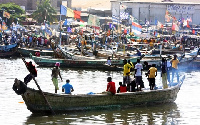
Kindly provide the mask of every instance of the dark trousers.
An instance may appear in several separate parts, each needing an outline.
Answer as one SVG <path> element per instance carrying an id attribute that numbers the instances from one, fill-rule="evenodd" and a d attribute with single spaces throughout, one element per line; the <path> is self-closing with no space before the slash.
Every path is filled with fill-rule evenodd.
<path id="1" fill-rule="evenodd" d="M 31 74 L 28 74 L 24 79 L 24 84 L 28 85 L 26 84 L 29 83 L 32 79 L 33 78 Z"/>

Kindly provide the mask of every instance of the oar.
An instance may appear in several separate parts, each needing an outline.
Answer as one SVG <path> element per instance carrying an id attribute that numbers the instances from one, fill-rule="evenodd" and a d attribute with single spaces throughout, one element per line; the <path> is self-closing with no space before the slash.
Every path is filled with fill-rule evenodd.
<path id="1" fill-rule="evenodd" d="M 54 115 L 55 113 L 52 108 L 50 104 L 46 98 L 43 92 L 40 87 L 35 78 L 29 70 L 28 70 L 32 76 L 32 77 L 36 84 L 39 90 L 44 98 L 45 101 L 49 107 L 49 109 L 50 109 L 52 114 Z M 19 51 L 20 57 L 21 55 L 23 62 L 25 63 L 27 70 L 28 68 L 28 67 L 26 63 L 25 59 L 21 54 Z"/>

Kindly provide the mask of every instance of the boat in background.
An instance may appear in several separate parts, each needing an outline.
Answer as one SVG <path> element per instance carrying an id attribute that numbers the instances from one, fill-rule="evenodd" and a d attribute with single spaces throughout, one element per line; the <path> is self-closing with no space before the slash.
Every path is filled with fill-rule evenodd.
<path id="1" fill-rule="evenodd" d="M 17 52 L 16 54 L 17 50 L 17 49 L 19 45 L 18 43 L 13 43 L 15 44 L 4 45 L 0 45 L 0 58 L 6 58 L 14 56 L 17 56 Z"/>
<path id="2" fill-rule="evenodd" d="M 112 59 L 111 62 L 112 65 L 111 66 L 107 65 L 107 59 L 100 59 L 93 57 L 78 56 L 74 56 L 70 57 L 73 59 L 65 59 L 55 58 L 47 56 L 43 56 L 37 57 L 39 56 L 33 56 L 31 53 L 31 57 L 37 65 L 44 67 L 54 67 L 56 62 L 58 62 L 60 63 L 60 67 L 69 68 L 88 68 L 92 69 L 109 70 L 118 70 L 118 69 L 122 70 L 122 68 L 119 68 L 123 66 L 123 59 Z M 133 58 L 129 58 L 129 59 L 131 62 L 136 63 L 137 59 L 141 58 L 139 57 L 135 57 Z"/>
<path id="3" fill-rule="evenodd" d="M 40 55 L 45 56 L 53 56 L 54 54 L 53 50 L 50 48 L 44 48 L 46 49 L 42 48 L 25 48 L 19 47 L 18 50 L 22 56 L 26 57 L 30 57 L 30 53 L 33 55 L 35 55 L 36 52 L 40 52 Z"/>

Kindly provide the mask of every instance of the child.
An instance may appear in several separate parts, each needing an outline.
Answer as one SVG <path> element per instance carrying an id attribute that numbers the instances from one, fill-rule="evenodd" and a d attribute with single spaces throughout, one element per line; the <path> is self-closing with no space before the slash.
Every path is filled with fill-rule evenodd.
<path id="1" fill-rule="evenodd" d="M 126 85 L 122 85 L 122 82 L 119 82 L 120 87 L 118 88 L 117 93 L 120 93 L 127 92 L 127 88 Z"/>

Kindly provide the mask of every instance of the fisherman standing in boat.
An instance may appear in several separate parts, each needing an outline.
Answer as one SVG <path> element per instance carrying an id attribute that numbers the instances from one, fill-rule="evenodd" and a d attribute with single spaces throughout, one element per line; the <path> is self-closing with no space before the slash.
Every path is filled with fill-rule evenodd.
<path id="1" fill-rule="evenodd" d="M 140 59 L 137 59 L 137 64 L 135 66 L 135 74 L 134 74 L 136 82 L 137 90 L 140 91 L 141 91 L 141 86 L 143 81 L 142 80 L 142 71 L 143 67 L 141 63 L 140 64 Z M 139 86 L 140 86 L 140 87 L 139 88 Z"/>
<path id="2" fill-rule="evenodd" d="M 164 89 L 168 88 L 167 81 L 167 60 L 164 58 L 162 58 L 161 67 L 161 74 L 163 87 Z"/>
<path id="3" fill-rule="evenodd" d="M 154 67 L 157 65 L 153 64 L 152 63 L 152 67 L 150 67 L 150 69 L 148 71 L 149 76 L 148 77 L 149 82 L 150 90 L 153 90 L 155 86 L 155 78 L 157 75 L 157 68 Z"/>
<path id="4" fill-rule="evenodd" d="M 60 63 L 58 62 L 56 62 L 55 66 L 52 71 L 52 75 L 51 73 L 53 83 L 55 87 L 55 92 L 56 94 L 58 89 L 59 91 L 58 83 L 58 79 L 57 79 L 59 74 L 61 80 L 62 82 L 62 78 L 60 72 L 60 67 L 59 69 Z"/>
<path id="5" fill-rule="evenodd" d="M 176 73 L 177 77 L 177 82 L 179 82 L 179 77 L 178 70 L 178 66 L 179 60 L 177 59 L 177 55 L 174 55 L 174 58 L 170 61 L 172 64 L 172 82 L 173 84 L 174 73 Z"/>
<path id="6" fill-rule="evenodd" d="M 29 82 L 34 78 L 32 77 L 37 77 L 37 71 L 35 67 L 32 63 L 30 60 L 30 62 L 26 62 L 24 58 L 23 60 L 24 60 L 28 70 L 29 70 L 30 73 L 24 78 L 24 84 L 26 84 L 27 86 L 28 82 Z"/>
<path id="7" fill-rule="evenodd" d="M 126 85 L 130 84 L 130 71 L 131 65 L 128 63 L 126 59 L 124 59 L 123 62 L 124 63 L 123 70 L 124 71 L 123 76 L 123 85 L 125 85 L 128 84 Z"/>

